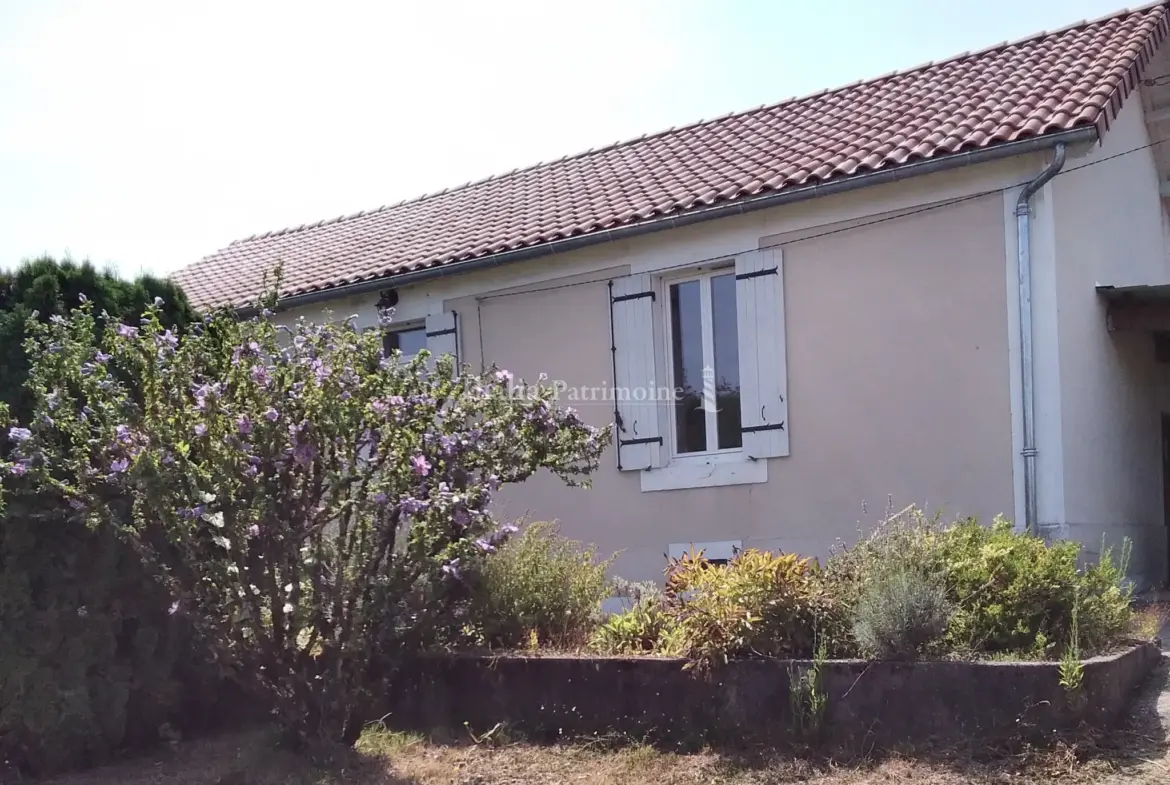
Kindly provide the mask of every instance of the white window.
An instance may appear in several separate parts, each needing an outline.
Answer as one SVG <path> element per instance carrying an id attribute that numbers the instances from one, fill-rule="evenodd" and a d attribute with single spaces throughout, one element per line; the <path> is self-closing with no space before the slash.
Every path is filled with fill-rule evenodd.
<path id="1" fill-rule="evenodd" d="M 640 471 L 643 491 L 766 482 L 768 458 L 788 455 L 788 438 L 782 261 L 779 248 L 741 254 L 724 262 L 665 276 L 635 275 L 611 281 L 618 465 L 622 471 Z"/>
<path id="2" fill-rule="evenodd" d="M 383 339 L 384 351 L 388 358 L 395 350 L 401 352 L 405 361 L 427 346 L 426 330 L 425 325 L 421 324 L 398 326 L 385 332 Z"/>
<path id="3" fill-rule="evenodd" d="M 448 311 L 430 315 L 423 321 L 406 323 L 400 326 L 396 325 L 384 333 L 384 352 L 388 357 L 395 350 L 402 352 L 404 362 L 410 359 L 424 348 L 429 350 L 434 357 L 449 354 L 458 355 L 457 315 L 453 312 Z"/>
<path id="4" fill-rule="evenodd" d="M 735 270 L 731 266 L 706 273 L 664 281 L 667 294 L 665 305 L 667 362 L 670 385 L 678 394 L 669 420 L 674 455 L 687 455 L 741 450 L 739 349 Z"/>

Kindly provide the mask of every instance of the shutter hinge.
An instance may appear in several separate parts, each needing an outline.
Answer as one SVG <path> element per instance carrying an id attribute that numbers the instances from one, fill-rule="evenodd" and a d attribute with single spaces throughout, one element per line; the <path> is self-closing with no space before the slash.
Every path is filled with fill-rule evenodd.
<path id="1" fill-rule="evenodd" d="M 455 334 L 457 331 L 455 327 L 445 329 L 432 332 L 427 332 L 425 337 L 436 337 L 451 334 Z"/>
<path id="2" fill-rule="evenodd" d="M 648 297 L 652 300 L 655 300 L 655 293 L 652 289 L 648 291 L 611 297 L 612 302 L 615 303 Z"/>
<path id="3" fill-rule="evenodd" d="M 775 430 L 784 430 L 784 423 L 783 421 L 777 424 L 741 427 L 741 432 L 746 433 L 750 433 Z"/>
<path id="4" fill-rule="evenodd" d="M 772 268 L 765 269 L 736 275 L 736 280 L 744 280 L 769 275 L 778 274 L 778 270 L 777 266 Z"/>
<path id="5" fill-rule="evenodd" d="M 647 437 L 624 440 L 619 438 L 619 446 L 626 446 L 655 443 L 662 444 L 663 440 L 662 437 Z"/>

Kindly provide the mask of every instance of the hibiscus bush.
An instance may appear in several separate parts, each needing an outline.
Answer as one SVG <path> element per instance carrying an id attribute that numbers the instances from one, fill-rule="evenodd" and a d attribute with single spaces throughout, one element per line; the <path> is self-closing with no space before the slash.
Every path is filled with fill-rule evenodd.
<path id="1" fill-rule="evenodd" d="M 467 625 L 468 594 L 462 571 L 508 536 L 487 510 L 496 489 L 545 469 L 576 486 L 595 468 L 609 434 L 585 425 L 572 410 L 555 407 L 552 387 L 521 398 L 508 396 L 509 374 L 494 369 L 480 376 L 457 367 L 452 358 L 384 356 L 380 331 L 360 331 L 351 320 L 280 327 L 269 312 L 242 322 L 229 312 L 213 314 L 180 337 L 163 327 L 158 300 L 136 327 L 108 323 L 100 331 L 88 302 L 66 317 L 29 325 L 30 390 L 36 402 L 32 421 L 9 428 L 8 474 L 55 494 L 92 527 L 111 527 L 136 549 L 171 597 L 170 612 L 188 616 L 213 645 L 217 656 L 264 690 L 294 741 L 355 741 L 379 679 L 392 671 L 397 660 Z"/>

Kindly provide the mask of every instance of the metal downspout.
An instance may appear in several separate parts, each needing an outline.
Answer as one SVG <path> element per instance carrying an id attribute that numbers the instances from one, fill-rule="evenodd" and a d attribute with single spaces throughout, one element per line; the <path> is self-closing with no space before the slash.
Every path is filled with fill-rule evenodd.
<path id="1" fill-rule="evenodd" d="M 1019 297 L 1022 380 L 1023 444 L 1025 499 L 1025 531 L 1038 534 L 1038 520 L 1036 459 L 1034 407 L 1033 352 L 1033 328 L 1030 239 L 1031 219 L 1030 200 L 1034 194 L 1054 177 L 1063 167 L 1066 157 L 1066 145 L 1058 142 L 1055 146 L 1053 159 L 1037 177 L 1025 185 L 1018 198 L 1016 207 L 1018 258 Z"/>

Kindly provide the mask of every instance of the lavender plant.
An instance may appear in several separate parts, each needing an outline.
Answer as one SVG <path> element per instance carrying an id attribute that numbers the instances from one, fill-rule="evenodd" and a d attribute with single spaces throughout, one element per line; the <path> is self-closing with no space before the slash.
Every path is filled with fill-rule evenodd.
<path id="1" fill-rule="evenodd" d="M 157 299 L 137 326 L 109 325 L 95 342 L 95 320 L 89 303 L 47 324 L 29 323 L 30 389 L 36 401 L 34 421 L 8 429 L 12 454 L 0 469 L 53 493 L 92 526 L 114 526 L 155 570 L 174 600 L 170 612 L 190 615 L 223 659 L 267 691 L 282 722 L 297 742 L 357 740 L 375 681 L 401 656 L 439 639 L 444 631 L 458 625 L 466 596 L 462 572 L 505 540 L 511 529 L 494 522 L 488 506 L 497 489 L 546 468 L 571 485 L 585 485 L 609 436 L 554 405 L 552 387 L 518 399 L 507 394 L 508 372 L 493 370 L 478 376 L 456 366 L 451 358 L 384 356 L 379 330 L 360 331 L 352 321 L 277 326 L 270 311 L 248 321 L 218 312 L 180 338 L 162 325 Z"/>

